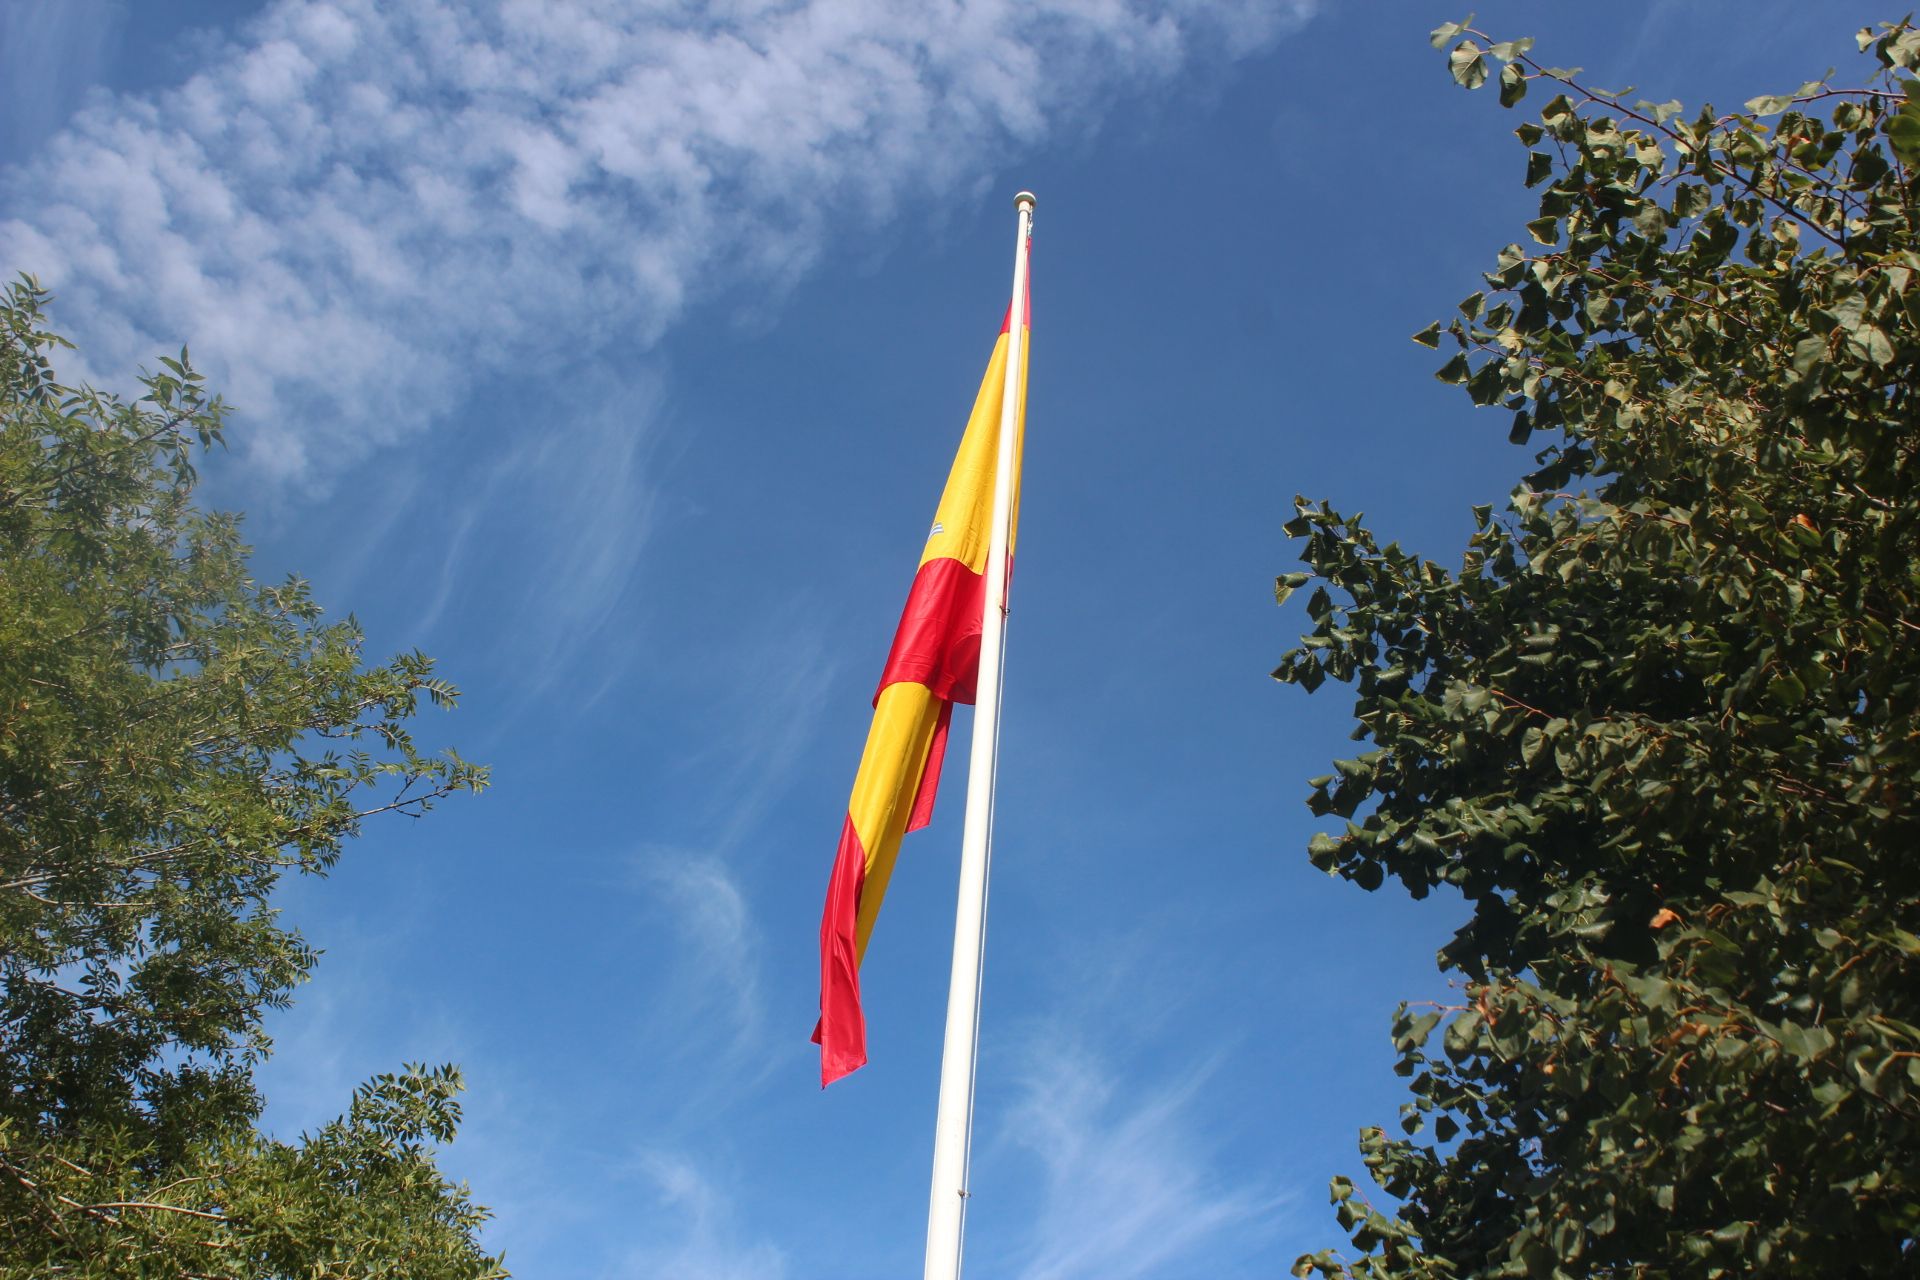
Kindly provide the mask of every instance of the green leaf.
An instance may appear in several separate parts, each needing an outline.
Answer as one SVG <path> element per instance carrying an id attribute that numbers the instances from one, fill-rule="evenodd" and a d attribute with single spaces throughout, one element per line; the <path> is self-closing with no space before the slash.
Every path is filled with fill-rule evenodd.
<path id="1" fill-rule="evenodd" d="M 1512 107 L 1523 99 L 1527 91 L 1527 76 L 1519 63 L 1509 62 L 1502 68 L 1498 100 L 1503 107 Z"/>
<path id="2" fill-rule="evenodd" d="M 1484 52 L 1472 40 L 1463 40 L 1452 49 L 1449 58 L 1449 68 L 1455 82 L 1468 89 L 1479 89 L 1488 79 L 1488 69 Z"/>
<path id="3" fill-rule="evenodd" d="M 1414 335 L 1411 340 L 1424 346 L 1437 349 L 1439 342 L 1440 324 L 1436 321 Z"/>
<path id="4" fill-rule="evenodd" d="M 1868 300 L 1863 293 L 1852 292 L 1845 295 L 1820 314 L 1832 320 L 1839 328 L 1850 333 L 1857 329 L 1864 323 Z"/>
<path id="5" fill-rule="evenodd" d="M 1520 752 L 1522 763 L 1529 765 L 1533 764 L 1548 740 L 1542 730 L 1537 727 L 1530 727 L 1524 732 Z"/>
<path id="6" fill-rule="evenodd" d="M 1428 1012 L 1406 1020 L 1395 1038 L 1395 1047 L 1403 1053 L 1419 1047 L 1424 1044 L 1441 1019 L 1439 1012 Z"/>
<path id="7" fill-rule="evenodd" d="M 1471 26 L 1474 18 L 1470 13 L 1463 21 L 1442 24 L 1431 31 L 1429 37 L 1431 46 L 1436 50 L 1444 47 L 1464 30 Z"/>
<path id="8" fill-rule="evenodd" d="M 1481 365 L 1466 381 L 1470 397 L 1478 405 L 1491 405 L 1501 397 L 1505 387 L 1501 361 L 1489 360 Z"/>
<path id="9" fill-rule="evenodd" d="M 1790 368 L 1797 374 L 1803 376 L 1810 374 L 1816 367 L 1826 362 L 1829 358 L 1829 349 L 1826 340 L 1818 337 L 1803 337 L 1795 342 L 1790 360 Z"/>
<path id="10" fill-rule="evenodd" d="M 1863 324 L 1849 335 L 1848 345 L 1851 350 L 1876 366 L 1885 366 L 1894 362 L 1895 350 L 1887 334 L 1875 325 Z"/>
<path id="11" fill-rule="evenodd" d="M 1888 41 L 1885 47 L 1886 54 L 1891 63 L 1904 69 L 1913 69 L 1920 60 L 1920 30 L 1907 29 Z"/>
<path id="12" fill-rule="evenodd" d="M 1901 159 L 1910 163 L 1920 157 L 1920 111 L 1914 103 L 1908 103 L 1888 119 L 1885 127 L 1887 135 L 1895 151 Z"/>

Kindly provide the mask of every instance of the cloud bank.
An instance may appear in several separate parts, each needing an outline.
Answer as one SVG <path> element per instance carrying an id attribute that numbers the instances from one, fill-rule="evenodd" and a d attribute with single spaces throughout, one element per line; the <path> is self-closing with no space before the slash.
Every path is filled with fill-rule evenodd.
<path id="1" fill-rule="evenodd" d="M 1247 55 L 1305 20 L 1316 0 L 1219 5 L 1207 0 L 662 0 L 529 0 L 381 5 L 375 0 L 277 0 L 187 83 L 157 96 L 97 100 L 4 182 L 0 269 L 33 271 L 64 298 L 58 315 L 100 369 L 126 369 L 185 339 L 250 422 L 246 448 L 272 475 L 321 482 L 371 450 L 409 435 L 457 403 L 481 378 L 535 376 L 556 356 L 655 343 L 692 300 L 721 287 L 783 288 L 819 257 L 835 219 L 875 226 L 900 209 L 973 188 L 1003 155 L 1092 122 L 1117 95 L 1169 80 L 1187 66 Z"/>

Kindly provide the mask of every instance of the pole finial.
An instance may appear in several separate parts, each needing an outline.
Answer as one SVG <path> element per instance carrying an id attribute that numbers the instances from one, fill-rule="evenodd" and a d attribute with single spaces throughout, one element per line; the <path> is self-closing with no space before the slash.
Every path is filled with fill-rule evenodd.
<path id="1" fill-rule="evenodd" d="M 1023 206 L 1031 212 L 1037 205 L 1037 199 L 1031 191 L 1022 190 L 1015 196 L 1014 203 L 1017 209 Z"/>

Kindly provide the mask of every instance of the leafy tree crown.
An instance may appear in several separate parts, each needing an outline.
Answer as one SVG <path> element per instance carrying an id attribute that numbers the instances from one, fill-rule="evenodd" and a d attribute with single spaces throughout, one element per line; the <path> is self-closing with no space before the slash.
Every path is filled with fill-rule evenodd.
<path id="1" fill-rule="evenodd" d="M 1448 1007 L 1401 1007 L 1392 1035 L 1411 1093 L 1398 1133 L 1362 1131 L 1364 1164 L 1399 1207 L 1376 1206 L 1339 1177 L 1331 1194 L 1356 1252 L 1304 1255 L 1295 1273 L 1383 1277 L 1910 1274 L 1920 1218 L 1920 720 L 1920 506 L 1913 501 L 1920 324 L 1914 166 L 1920 159 L 1920 31 L 1903 22 L 1859 34 L 1872 68 L 1857 88 L 1818 79 L 1728 113 L 1634 100 L 1534 60 L 1529 40 L 1493 42 L 1468 21 L 1433 32 L 1458 84 L 1495 86 L 1505 107 L 1545 90 L 1540 117 L 1517 128 L 1540 213 L 1451 317 L 1415 339 L 1450 351 L 1437 376 L 1510 417 L 1512 440 L 1535 446 L 1534 467 L 1501 512 L 1484 505 L 1457 572 L 1375 539 L 1359 519 L 1301 499 L 1288 526 L 1310 570 L 1281 578 L 1279 597 L 1311 584 L 1310 631 L 1274 675 L 1311 691 L 1329 678 L 1352 685 L 1362 753 L 1312 782 L 1312 811 L 1345 821 L 1309 846 L 1315 864 L 1371 890 L 1395 878 L 1416 896 L 1454 885 L 1472 912 L 1439 957 L 1462 992 Z"/>
<path id="2" fill-rule="evenodd" d="M 271 898 L 284 873 L 324 874 L 365 819 L 379 812 L 422 814 L 440 797 L 485 786 L 483 767 L 417 749 L 407 726 L 423 701 L 451 706 L 458 694 L 418 652 L 368 666 L 354 620 L 326 621 L 300 579 L 265 585 L 249 577 L 237 517 L 196 507 L 194 457 L 223 440 L 228 414 L 182 351 L 142 377 L 137 400 L 59 382 L 53 358 L 70 344 L 45 325 L 46 293 L 25 276 L 0 301 L 0 1274 L 473 1277 L 502 1274 L 475 1242 L 484 1213 L 434 1168 L 431 1144 L 450 1139 L 459 1116 L 457 1071 L 417 1066 L 364 1085 L 343 1118 L 291 1145 L 260 1134 L 253 1069 L 271 1047 L 261 1019 L 286 1003 L 317 957 L 298 932 L 281 924 Z"/>

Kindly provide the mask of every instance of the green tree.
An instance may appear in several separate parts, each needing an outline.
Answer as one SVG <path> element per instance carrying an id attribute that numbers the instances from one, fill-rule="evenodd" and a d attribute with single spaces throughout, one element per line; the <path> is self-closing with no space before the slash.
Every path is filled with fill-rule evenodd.
<path id="1" fill-rule="evenodd" d="M 484 1213 L 434 1167 L 433 1144 L 450 1140 L 459 1116 L 455 1069 L 412 1067 L 361 1086 L 344 1117 L 291 1144 L 262 1135 L 253 1069 L 270 1048 L 261 1020 L 306 976 L 316 953 L 278 921 L 270 899 L 283 872 L 324 873 L 370 814 L 423 812 L 439 796 L 484 786 L 485 771 L 452 755 L 421 755 L 405 728 L 421 696 L 444 706 L 456 695 L 419 653 L 367 667 L 354 622 L 323 622 L 302 581 L 263 586 L 249 578 L 236 518 L 195 508 L 193 453 L 221 441 L 225 409 L 181 354 L 141 380 L 146 393 L 134 401 L 58 383 L 51 357 L 68 343 L 44 327 L 45 293 L 24 277 L 0 303 L 0 1276 L 474 1277 L 504 1274 L 475 1242 Z"/>
<path id="2" fill-rule="evenodd" d="M 1463 893 L 1472 914 L 1439 956 L 1460 994 L 1449 1007 L 1401 1007 L 1392 1035 L 1411 1094 L 1397 1132 L 1362 1130 L 1364 1165 L 1396 1203 L 1372 1203 L 1339 1178 L 1331 1193 L 1355 1252 L 1302 1256 L 1296 1275 L 1415 1276 L 1914 1275 L 1920 1253 L 1920 510 L 1915 488 L 1920 300 L 1914 166 L 1920 162 L 1920 31 L 1902 23 L 1860 33 L 1862 86 L 1814 81 L 1730 113 L 1624 99 L 1459 23 L 1433 33 L 1461 85 L 1497 84 L 1503 106 L 1544 90 L 1541 116 L 1517 129 L 1540 212 L 1449 322 L 1416 336 L 1451 353 L 1437 376 L 1511 416 L 1512 438 L 1540 450 L 1502 512 L 1484 506 L 1457 573 L 1375 540 L 1359 520 L 1302 499 L 1290 524 L 1311 570 L 1280 579 L 1280 596 L 1318 579 L 1307 608 L 1313 629 L 1274 674 L 1310 690 L 1330 678 L 1354 685 L 1361 753 L 1310 784 L 1312 810 L 1347 821 L 1309 846 L 1314 863 L 1371 891 L 1391 876 L 1418 898 L 1444 883 Z"/>

